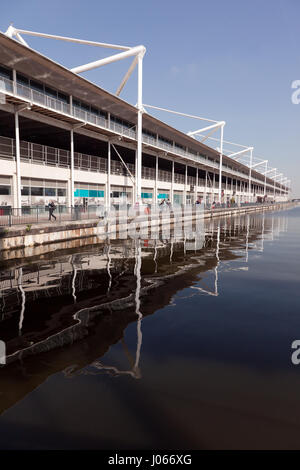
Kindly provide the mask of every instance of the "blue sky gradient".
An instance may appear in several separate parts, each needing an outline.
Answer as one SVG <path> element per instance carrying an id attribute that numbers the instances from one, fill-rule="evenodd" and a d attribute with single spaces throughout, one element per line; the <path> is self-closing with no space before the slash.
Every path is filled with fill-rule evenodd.
<path id="1" fill-rule="evenodd" d="M 300 78 L 300 60 L 299 35 L 300 2 L 296 0 L 254 0 L 248 1 L 228 0 L 209 2 L 201 0 L 150 0 L 106 1 L 80 0 L 18 1 L 4 3 L 1 9 L 0 30 L 4 32 L 11 22 L 18 28 L 131 46 L 144 44 L 147 49 L 144 61 L 144 103 L 151 104 L 193 114 L 226 121 L 224 138 L 241 144 L 254 146 L 254 154 L 270 161 L 270 165 L 277 168 L 291 178 L 294 195 L 300 196 L 300 171 L 299 151 L 300 105 L 291 104 L 292 82 Z M 26 36 L 29 45 L 68 67 L 79 65 L 107 56 L 114 51 Z M 131 62 L 127 60 L 83 74 L 90 80 L 112 92 L 116 90 L 122 77 Z M 198 122 L 163 113 L 152 113 L 183 131 L 195 130 Z M 134 74 L 120 96 L 132 103 L 136 104 L 136 77 Z"/>

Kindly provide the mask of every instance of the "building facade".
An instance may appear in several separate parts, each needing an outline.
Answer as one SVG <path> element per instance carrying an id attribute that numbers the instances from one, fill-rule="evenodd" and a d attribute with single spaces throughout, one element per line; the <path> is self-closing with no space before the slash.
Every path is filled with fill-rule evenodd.
<path id="1" fill-rule="evenodd" d="M 137 109 L 133 106 L 35 51 L 0 33 L 0 206 L 9 206 L 17 208 L 25 206 L 45 206 L 52 199 L 61 207 L 117 204 L 135 202 L 135 177 L 137 164 Z M 142 189 L 140 194 L 144 203 L 156 203 L 168 198 L 173 203 L 193 204 L 198 198 L 207 203 L 218 201 L 220 165 L 220 156 L 218 152 L 148 114 L 143 113 Z M 223 154 L 222 173 L 222 202 L 228 202 L 233 196 L 238 203 L 256 201 L 258 196 L 285 201 L 288 196 L 288 188 L 260 173 Z"/>

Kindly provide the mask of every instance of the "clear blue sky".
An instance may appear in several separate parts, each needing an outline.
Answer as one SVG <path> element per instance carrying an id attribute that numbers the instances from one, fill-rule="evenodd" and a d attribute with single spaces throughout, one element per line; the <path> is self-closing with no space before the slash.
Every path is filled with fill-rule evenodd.
<path id="1" fill-rule="evenodd" d="M 144 62 L 144 102 L 189 113 L 227 121 L 224 138 L 247 145 L 253 145 L 257 155 L 270 160 L 270 165 L 278 168 L 292 178 L 294 194 L 300 196 L 300 162 L 299 158 L 300 128 L 300 106 L 291 103 L 291 82 L 300 78 L 300 34 L 299 30 L 300 0 L 215 0 L 211 2 L 200 0 L 129 0 L 125 1 L 77 0 L 15 0 L 10 2 L 4 2 L 1 9 L 0 30 L 5 31 L 11 21 L 18 28 L 127 45 L 145 44 L 147 50 Z M 32 47 L 68 67 L 79 65 L 108 55 L 109 50 L 28 37 L 26 39 Z M 84 76 L 110 91 L 115 91 L 129 63 L 125 61 L 88 72 Z M 197 127 L 197 122 L 165 114 L 156 115 L 184 131 L 192 130 Z M 132 103 L 136 104 L 136 83 L 134 75 L 121 96 Z"/>

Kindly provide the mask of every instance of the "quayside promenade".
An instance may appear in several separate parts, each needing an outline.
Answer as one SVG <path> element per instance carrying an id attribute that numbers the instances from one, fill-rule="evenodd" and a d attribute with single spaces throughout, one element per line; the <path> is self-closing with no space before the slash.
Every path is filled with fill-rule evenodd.
<path id="1" fill-rule="evenodd" d="M 133 209 L 123 211 L 117 210 L 94 212 L 84 212 L 74 211 L 57 214 L 57 221 L 47 221 L 46 216 L 38 218 L 36 214 L 20 214 L 15 216 L 16 224 L 12 224 L 8 216 L 1 216 L 2 224 L 0 228 L 0 251 L 14 250 L 22 248 L 44 245 L 49 247 L 48 251 L 52 251 L 54 243 L 86 238 L 90 238 L 90 244 L 100 243 L 107 239 L 146 238 L 157 238 L 159 231 L 163 230 L 176 238 L 191 238 L 201 231 L 201 221 L 208 218 L 228 216 L 264 211 L 282 210 L 294 207 L 297 203 L 287 202 L 286 203 L 246 204 L 238 206 L 224 207 L 220 206 L 212 207 L 197 206 L 159 207 L 150 208 L 146 206 L 137 210 Z"/>

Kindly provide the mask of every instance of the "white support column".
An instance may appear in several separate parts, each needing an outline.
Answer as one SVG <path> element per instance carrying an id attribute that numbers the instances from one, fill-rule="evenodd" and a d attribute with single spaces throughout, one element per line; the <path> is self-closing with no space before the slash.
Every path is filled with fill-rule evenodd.
<path id="1" fill-rule="evenodd" d="M 18 111 L 15 111 L 15 129 L 16 151 L 16 186 L 14 189 L 14 205 L 19 209 L 21 209 L 21 178 L 20 157 L 20 144 L 19 123 L 19 115 Z"/>
<path id="2" fill-rule="evenodd" d="M 223 124 L 220 129 L 221 136 L 220 137 L 220 158 L 219 177 L 219 201 L 221 204 L 222 200 L 222 170 L 223 152 L 223 138 L 224 128 L 224 124 Z"/>
<path id="3" fill-rule="evenodd" d="M 215 171 L 213 174 L 213 183 L 212 194 L 212 198 L 211 202 L 214 202 L 215 200 Z"/>
<path id="4" fill-rule="evenodd" d="M 172 169 L 171 184 L 171 188 L 170 201 L 172 205 L 174 202 L 174 161 L 172 161 Z"/>
<path id="5" fill-rule="evenodd" d="M 249 202 L 252 202 L 252 196 L 251 185 L 252 169 L 253 153 L 253 149 L 251 149 L 250 152 L 250 160 L 249 177 L 249 189 L 248 187 L 249 193 Z"/>
<path id="6" fill-rule="evenodd" d="M 111 144 L 109 140 L 108 143 L 108 158 L 107 175 L 106 194 L 106 205 L 107 209 L 110 209 L 111 201 L 111 196 L 110 198 L 111 190 Z"/>
<path id="7" fill-rule="evenodd" d="M 195 203 L 198 199 L 198 169 L 196 166 L 196 180 L 195 195 Z"/>
<path id="8" fill-rule="evenodd" d="M 208 203 L 207 202 L 207 170 L 205 170 L 205 182 L 204 197 L 204 204 Z"/>
<path id="9" fill-rule="evenodd" d="M 184 205 L 186 205 L 187 201 L 187 165 L 185 165 L 185 180 L 184 195 Z"/>
<path id="10" fill-rule="evenodd" d="M 71 94 L 69 98 L 70 99 L 69 108 L 69 112 L 72 116 L 73 114 L 73 97 Z"/>
<path id="11" fill-rule="evenodd" d="M 142 166 L 142 116 L 143 112 L 142 97 L 142 91 L 143 69 L 142 70 L 143 62 L 143 54 L 139 53 L 138 58 L 138 95 L 137 104 L 138 112 L 137 135 L 137 143 L 136 166 L 136 185 L 135 198 L 136 202 L 141 201 L 141 188 Z"/>
<path id="12" fill-rule="evenodd" d="M 276 188 L 275 190 L 276 184 L 276 177 L 277 169 L 275 169 L 274 182 L 274 201 L 275 203 L 276 193 Z"/>
<path id="13" fill-rule="evenodd" d="M 156 159 L 155 176 L 155 183 L 154 200 L 154 201 L 155 206 L 158 202 L 157 195 L 158 197 L 158 155 L 156 155 Z"/>
<path id="14" fill-rule="evenodd" d="M 16 71 L 14 68 L 12 72 L 13 80 L 13 93 L 16 94 L 17 92 L 17 76 Z"/>
<path id="15" fill-rule="evenodd" d="M 70 165 L 70 182 L 69 186 L 70 190 L 69 197 L 69 206 L 74 207 L 74 131 L 75 130 L 71 129 L 70 134 L 70 160 L 71 158 Z"/>

